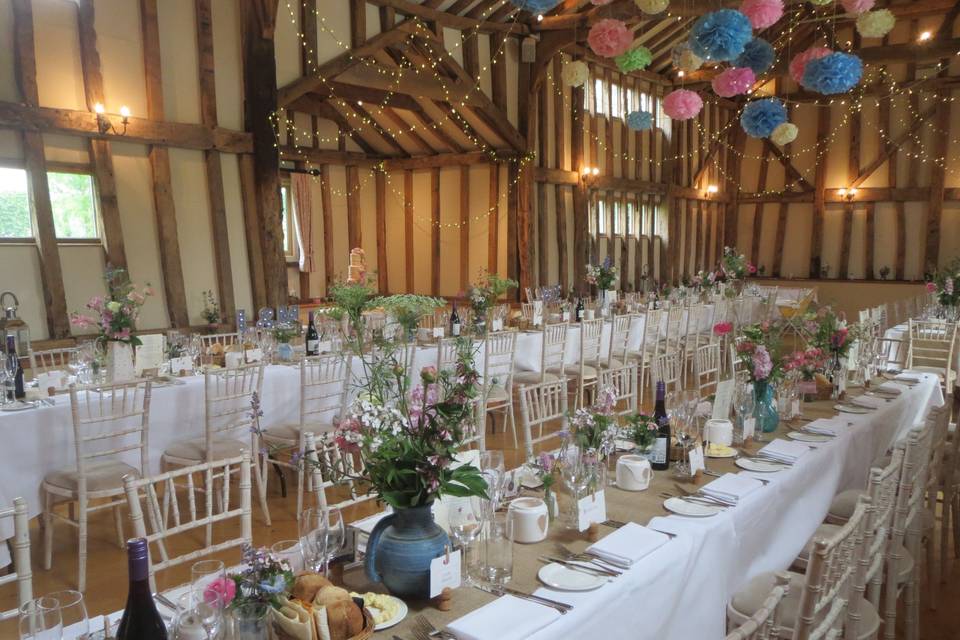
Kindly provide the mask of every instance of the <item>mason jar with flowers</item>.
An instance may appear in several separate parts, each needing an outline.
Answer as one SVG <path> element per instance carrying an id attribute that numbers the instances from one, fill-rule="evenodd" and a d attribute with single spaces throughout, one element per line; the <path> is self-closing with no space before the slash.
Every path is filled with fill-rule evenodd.
<path id="1" fill-rule="evenodd" d="M 644 457 L 648 457 L 655 443 L 658 431 L 658 426 L 656 421 L 652 416 L 641 413 L 638 413 L 627 416 L 625 420 L 630 441 L 634 443 L 635 448 L 635 453 Z"/>
<path id="2" fill-rule="evenodd" d="M 93 296 L 85 306 L 91 313 L 71 313 L 71 324 L 78 328 L 95 328 L 97 332 L 96 341 L 100 349 L 105 350 L 107 380 L 113 382 L 117 382 L 132 379 L 135 375 L 134 364 L 134 348 L 142 344 L 141 340 L 133 334 L 140 312 L 148 297 L 154 293 L 149 285 L 141 287 L 131 282 L 125 269 L 109 267 L 105 272 L 104 279 L 107 291 L 106 295 Z"/>
<path id="3" fill-rule="evenodd" d="M 618 277 L 618 271 L 617 267 L 613 265 L 611 257 L 607 256 L 601 264 L 597 265 L 587 265 L 586 270 L 585 282 L 590 285 L 596 286 L 601 305 L 601 312 L 604 316 L 609 315 L 609 308 L 616 300 L 616 293 L 615 289 Z"/>
<path id="4" fill-rule="evenodd" d="M 507 278 L 503 278 L 494 273 L 487 273 L 477 282 L 472 284 L 465 293 L 471 307 L 473 317 L 472 328 L 474 335 L 481 336 L 486 335 L 488 315 L 491 309 L 496 303 L 498 299 L 509 291 L 519 286 L 517 281 Z"/>
<path id="5" fill-rule="evenodd" d="M 941 269 L 934 275 L 932 280 L 927 283 L 927 291 L 935 297 L 938 305 L 937 315 L 949 321 L 957 321 L 960 308 L 960 258 L 957 258 Z"/>
<path id="6" fill-rule="evenodd" d="M 723 254 L 720 263 L 719 273 L 722 273 L 724 281 L 731 283 L 734 293 L 739 296 L 742 291 L 745 283 L 746 276 L 756 274 L 756 267 L 748 260 L 744 254 L 738 254 L 734 248 L 728 247 L 724 247 Z"/>
<path id="7" fill-rule="evenodd" d="M 782 361 L 779 355 L 778 331 L 774 323 L 766 322 L 746 326 L 741 330 L 740 338 L 736 343 L 737 358 L 751 383 L 754 392 L 756 425 L 760 433 L 756 434 L 758 440 L 762 440 L 761 433 L 771 433 L 776 430 L 779 423 L 779 417 L 775 400 L 775 384 L 783 375 Z"/>
<path id="8" fill-rule="evenodd" d="M 614 443 L 617 427 L 615 411 L 616 395 L 611 387 L 598 388 L 595 404 L 590 407 L 578 409 L 568 420 L 568 428 L 560 432 L 562 443 L 559 455 L 561 471 L 568 489 L 570 501 L 567 511 L 567 526 L 576 529 L 578 524 L 577 511 L 579 499 L 605 489 L 608 476 L 607 461 L 613 457 Z"/>
<path id="9" fill-rule="evenodd" d="M 834 399 L 839 398 L 844 392 L 847 373 L 847 360 L 852 342 L 852 337 L 844 315 L 836 312 L 829 306 L 825 305 L 820 307 L 813 313 L 811 325 L 815 329 L 809 342 L 811 346 L 818 348 L 828 356 L 826 371 L 833 390 L 831 395 Z"/>

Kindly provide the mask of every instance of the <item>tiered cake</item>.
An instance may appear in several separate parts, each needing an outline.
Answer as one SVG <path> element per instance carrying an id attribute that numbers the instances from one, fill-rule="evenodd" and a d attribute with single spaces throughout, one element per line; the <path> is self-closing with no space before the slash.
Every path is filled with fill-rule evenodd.
<path id="1" fill-rule="evenodd" d="M 365 255 L 363 249 L 359 248 L 355 248 L 350 251 L 349 259 L 348 274 L 348 283 L 363 283 L 365 280 L 366 267 L 365 266 Z"/>

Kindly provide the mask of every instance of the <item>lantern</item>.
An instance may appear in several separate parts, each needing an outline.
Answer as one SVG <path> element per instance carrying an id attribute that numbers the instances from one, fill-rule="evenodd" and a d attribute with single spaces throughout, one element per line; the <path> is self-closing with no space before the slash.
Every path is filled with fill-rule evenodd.
<path id="1" fill-rule="evenodd" d="M 16 295 L 10 291 L 5 291 L 0 296 L 0 305 L 3 309 L 3 316 L 0 320 L 0 329 L 2 333 L 4 346 L 6 345 L 8 336 L 14 337 L 18 355 L 23 357 L 29 354 L 30 348 L 30 332 L 27 323 L 18 316 L 19 301 Z M 11 307 L 5 301 L 9 296 L 14 301 Z"/>

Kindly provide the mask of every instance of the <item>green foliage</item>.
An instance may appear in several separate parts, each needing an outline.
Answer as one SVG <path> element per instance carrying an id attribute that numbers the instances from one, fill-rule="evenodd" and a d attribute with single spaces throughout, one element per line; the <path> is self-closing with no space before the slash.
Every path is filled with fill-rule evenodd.
<path id="1" fill-rule="evenodd" d="M 47 173 L 56 234 L 58 238 L 95 238 L 99 236 L 96 219 L 92 179 L 89 175 L 73 173 Z"/>
<path id="2" fill-rule="evenodd" d="M 445 302 L 440 299 L 427 296 L 411 294 L 399 294 L 386 297 L 381 297 L 374 300 L 370 305 L 384 308 L 408 333 L 415 331 L 422 316 L 431 313 L 436 309 L 444 306 Z"/>

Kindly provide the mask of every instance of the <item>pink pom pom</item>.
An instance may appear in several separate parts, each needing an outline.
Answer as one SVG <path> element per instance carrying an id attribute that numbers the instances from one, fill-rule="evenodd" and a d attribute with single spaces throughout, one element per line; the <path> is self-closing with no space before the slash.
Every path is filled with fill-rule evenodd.
<path id="1" fill-rule="evenodd" d="M 875 4 L 875 0 L 842 0 L 842 4 L 845 10 L 849 13 L 858 15 L 872 9 Z"/>
<path id="2" fill-rule="evenodd" d="M 701 110 L 703 106 L 703 102 L 699 94 L 693 91 L 684 89 L 678 89 L 665 96 L 663 100 L 663 107 L 665 112 L 670 118 L 678 120 L 687 120 L 697 115 Z"/>
<path id="3" fill-rule="evenodd" d="M 773 25 L 783 16 L 784 10 L 784 4 L 783 0 L 743 0 L 740 8 L 740 12 L 746 15 L 754 29 L 764 29 Z"/>
<path id="4" fill-rule="evenodd" d="M 588 35 L 588 42 L 591 48 L 597 55 L 610 58 L 623 54 L 629 49 L 633 42 L 634 38 L 633 34 L 623 21 L 612 19 L 603 19 L 594 24 Z"/>
<path id="5" fill-rule="evenodd" d="M 729 68 L 722 72 L 712 80 L 712 87 L 715 93 L 721 97 L 731 97 L 746 93 L 752 86 L 756 80 L 755 74 L 751 68 Z"/>
<path id="6" fill-rule="evenodd" d="M 805 67 L 810 61 L 825 57 L 834 51 L 826 47 L 812 47 L 798 54 L 792 59 L 789 65 L 789 72 L 792 79 L 798 83 L 802 83 Z"/>

